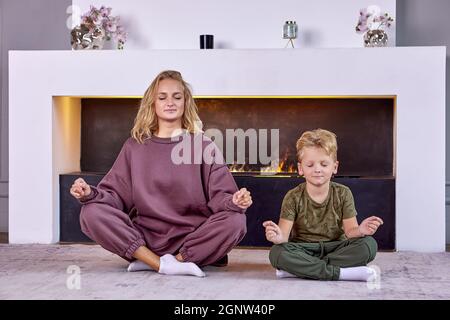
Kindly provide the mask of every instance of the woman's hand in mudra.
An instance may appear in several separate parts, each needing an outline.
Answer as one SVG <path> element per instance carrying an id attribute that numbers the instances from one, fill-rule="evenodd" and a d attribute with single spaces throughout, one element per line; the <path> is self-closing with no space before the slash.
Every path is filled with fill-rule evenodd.
<path id="1" fill-rule="evenodd" d="M 71 187 L 70 191 L 71 195 L 75 197 L 77 199 L 87 196 L 91 193 L 91 189 L 89 185 L 81 178 L 77 178 L 79 179 L 76 179 Z"/>
<path id="2" fill-rule="evenodd" d="M 246 209 L 251 206 L 252 202 L 252 199 L 249 191 L 245 188 L 241 188 L 240 190 L 233 194 L 233 198 L 232 199 L 233 203 L 242 209 Z"/>

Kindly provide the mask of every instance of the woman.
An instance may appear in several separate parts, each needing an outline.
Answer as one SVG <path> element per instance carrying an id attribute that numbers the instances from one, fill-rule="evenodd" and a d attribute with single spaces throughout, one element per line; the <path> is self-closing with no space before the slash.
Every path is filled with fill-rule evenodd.
<path id="1" fill-rule="evenodd" d="M 129 271 L 152 269 L 163 274 L 181 274 L 206 276 L 198 266 L 213 264 L 226 257 L 227 253 L 242 240 L 246 232 L 246 217 L 244 212 L 253 203 L 250 194 L 245 188 L 239 190 L 221 155 L 211 140 L 203 136 L 197 110 L 190 88 L 178 71 L 163 71 L 153 81 L 144 94 L 130 137 L 124 144 L 113 166 L 97 187 L 90 186 L 79 177 L 71 187 L 70 193 L 83 204 L 80 216 L 82 231 L 104 248 L 130 261 Z M 178 149 L 181 143 L 190 147 L 184 156 L 189 153 L 198 159 L 199 153 L 210 150 L 210 161 L 180 163 Z M 194 147 L 196 143 L 183 143 L 200 138 L 200 149 Z M 137 212 L 136 218 L 129 217 L 130 211 Z"/>

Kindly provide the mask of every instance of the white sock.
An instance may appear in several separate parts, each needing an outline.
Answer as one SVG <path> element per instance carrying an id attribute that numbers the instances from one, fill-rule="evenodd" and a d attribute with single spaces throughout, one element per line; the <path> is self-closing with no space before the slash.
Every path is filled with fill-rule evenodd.
<path id="1" fill-rule="evenodd" d="M 128 272 L 145 271 L 154 271 L 150 266 L 143 262 L 138 260 L 134 260 L 136 261 L 131 262 L 128 267 L 127 270 Z"/>
<path id="2" fill-rule="evenodd" d="M 284 278 L 293 277 L 297 278 L 297 276 L 290 273 L 286 271 L 278 269 L 276 269 L 276 276 L 279 278 Z"/>
<path id="3" fill-rule="evenodd" d="M 206 277 L 205 273 L 195 264 L 191 262 L 181 262 L 177 260 L 174 256 L 169 254 L 164 254 L 160 259 L 160 266 L 159 273 L 163 274 L 172 275 L 193 275 L 199 277 Z"/>
<path id="4" fill-rule="evenodd" d="M 339 280 L 358 281 L 365 281 L 369 280 L 369 278 L 375 275 L 377 275 L 376 274 L 375 270 L 369 267 L 365 266 L 359 266 L 361 267 L 356 267 L 340 268 L 340 271 Z"/>

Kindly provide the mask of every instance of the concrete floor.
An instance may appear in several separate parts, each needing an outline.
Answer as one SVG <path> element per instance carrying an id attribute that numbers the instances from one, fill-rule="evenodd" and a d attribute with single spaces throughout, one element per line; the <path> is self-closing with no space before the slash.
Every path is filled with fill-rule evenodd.
<path id="1" fill-rule="evenodd" d="M 127 262 L 96 245 L 18 245 L 0 244 L 0 299 L 135 299 L 226 300 L 233 299 L 242 300 L 329 299 L 450 299 L 450 252 L 429 254 L 408 252 L 392 253 L 380 252 L 372 264 L 381 269 L 381 280 L 375 283 L 332 281 L 317 281 L 298 279 L 276 279 L 274 270 L 268 262 L 268 250 L 244 249 L 234 249 L 229 256 L 230 264 L 225 268 L 205 267 L 207 278 L 198 278 L 190 276 L 165 276 L 149 271 L 130 273 L 126 272 Z"/>

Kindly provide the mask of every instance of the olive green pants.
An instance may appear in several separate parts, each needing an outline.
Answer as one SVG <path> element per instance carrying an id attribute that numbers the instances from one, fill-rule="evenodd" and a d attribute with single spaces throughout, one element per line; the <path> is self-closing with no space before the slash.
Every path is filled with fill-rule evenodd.
<path id="1" fill-rule="evenodd" d="M 289 242 L 272 246 L 269 256 L 272 267 L 283 270 L 302 278 L 325 280 L 339 280 L 340 267 L 349 267 L 364 266 L 375 258 L 377 250 L 377 244 L 374 238 L 370 236 L 366 236 L 361 238 L 355 238 L 339 241 L 304 243 Z"/>

